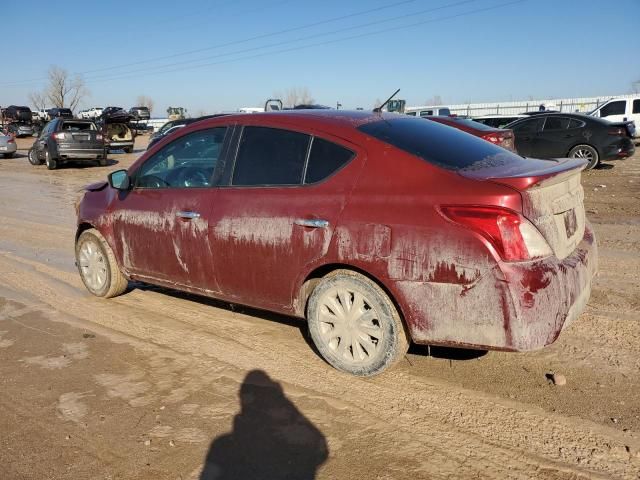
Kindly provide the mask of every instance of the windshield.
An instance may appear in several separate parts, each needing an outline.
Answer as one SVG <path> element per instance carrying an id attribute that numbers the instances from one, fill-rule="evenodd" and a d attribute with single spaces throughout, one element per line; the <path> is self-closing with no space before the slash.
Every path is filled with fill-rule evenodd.
<path id="1" fill-rule="evenodd" d="M 506 150 L 480 138 L 450 127 L 434 122 L 418 118 L 405 116 L 397 118 L 386 119 L 365 124 L 357 128 L 362 132 L 433 164 L 443 168 L 456 171 L 468 169 L 484 168 L 488 166 L 504 165 L 513 162 L 521 162 L 522 158 Z"/>

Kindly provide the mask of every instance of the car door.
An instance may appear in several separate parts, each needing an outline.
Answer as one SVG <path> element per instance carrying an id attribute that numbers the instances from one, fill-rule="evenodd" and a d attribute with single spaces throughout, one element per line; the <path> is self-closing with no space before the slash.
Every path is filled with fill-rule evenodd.
<path id="1" fill-rule="evenodd" d="M 536 156 L 535 147 L 535 141 L 538 134 L 541 130 L 544 120 L 543 118 L 535 117 L 518 122 L 511 127 L 514 133 L 516 150 L 521 156 Z"/>
<path id="2" fill-rule="evenodd" d="M 171 285 L 184 286 L 211 291 L 217 291 L 213 269 L 213 256 L 209 240 L 209 214 L 215 201 L 215 176 L 223 150 L 227 127 L 218 127 L 197 130 L 180 136 L 147 159 L 132 175 L 133 188 L 120 196 L 113 206 L 113 226 L 115 242 L 123 260 L 123 264 L 134 277 L 143 280 L 157 280 Z"/>
<path id="3" fill-rule="evenodd" d="M 609 121 L 614 122 L 625 121 L 627 116 L 627 100 L 616 100 L 608 103 L 601 107 L 599 111 L 599 116 Z"/>
<path id="4" fill-rule="evenodd" d="M 39 160 L 45 160 L 45 150 L 49 147 L 48 143 L 53 140 L 51 140 L 51 136 L 55 129 L 58 123 L 57 119 L 52 121 L 48 122 L 41 132 L 37 139 L 34 143 L 33 147 Z"/>
<path id="5" fill-rule="evenodd" d="M 258 126 L 244 126 L 241 131 L 235 158 L 226 173 L 228 185 L 220 188 L 216 199 L 215 222 L 212 233 L 212 243 L 219 286 L 226 298 L 252 306 L 287 311 L 292 304 L 293 287 L 301 274 L 312 264 L 321 260 L 328 250 L 334 230 L 351 184 L 351 177 L 337 176 L 324 180 L 354 158 L 356 150 L 347 145 L 286 128 L 270 128 Z"/>
<path id="6" fill-rule="evenodd" d="M 573 143 L 572 132 L 567 131 L 571 119 L 567 117 L 552 115 L 545 117 L 541 132 L 538 132 L 534 140 L 534 146 L 535 156 L 539 158 L 553 158 L 566 157 Z"/>

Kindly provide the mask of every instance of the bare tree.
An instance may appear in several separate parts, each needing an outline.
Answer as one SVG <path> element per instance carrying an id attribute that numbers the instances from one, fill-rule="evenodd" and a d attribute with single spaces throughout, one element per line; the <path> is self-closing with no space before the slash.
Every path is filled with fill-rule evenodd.
<path id="1" fill-rule="evenodd" d="M 31 103 L 37 110 L 45 109 L 47 106 L 46 96 L 43 93 L 39 92 L 31 92 L 28 96 Z"/>
<path id="2" fill-rule="evenodd" d="M 57 66 L 51 66 L 48 72 L 48 85 L 43 94 L 53 107 L 64 108 L 69 108 L 74 111 L 78 105 L 89 93 L 82 78 L 78 75 L 72 78 L 66 70 Z"/>
<path id="3" fill-rule="evenodd" d="M 153 99 L 145 95 L 139 95 L 137 98 L 137 106 L 144 106 L 148 108 L 150 113 L 152 112 L 154 107 L 154 103 Z"/>
<path id="4" fill-rule="evenodd" d="M 636 80 L 637 81 L 632 82 L 632 93 L 636 93 L 634 94 L 640 93 L 640 79 Z"/>
<path id="5" fill-rule="evenodd" d="M 284 106 L 289 107 L 293 107 L 300 104 L 310 104 L 314 103 L 314 99 L 311 95 L 307 87 L 293 87 L 286 90 L 283 100 Z"/>

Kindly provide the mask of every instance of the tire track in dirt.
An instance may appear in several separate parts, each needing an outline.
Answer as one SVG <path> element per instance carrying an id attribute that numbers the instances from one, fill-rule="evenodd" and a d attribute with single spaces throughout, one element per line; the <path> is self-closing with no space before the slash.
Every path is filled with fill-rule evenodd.
<path id="1" fill-rule="evenodd" d="M 80 290 L 79 280 L 70 274 L 40 263 L 5 254 L 0 256 L 0 271 L 21 273 L 4 275 L 0 282 L 10 290 L 29 291 L 40 302 L 47 303 L 61 313 L 55 317 L 62 320 L 68 315 L 124 333 L 144 342 L 150 342 L 186 355 L 200 355 L 203 362 L 221 362 L 229 367 L 244 370 L 260 367 L 286 385 L 285 390 L 295 399 L 298 388 L 322 397 L 339 398 L 346 404 L 353 420 L 360 418 L 362 423 L 401 440 L 403 452 L 420 457 L 420 451 L 440 452 L 443 457 L 435 469 L 421 463 L 420 470 L 435 475 L 444 474 L 444 465 L 455 465 L 454 471 L 464 476 L 480 473 L 495 478 L 532 478 L 542 471 L 555 472 L 558 478 L 573 478 L 577 475 L 597 472 L 619 478 L 635 478 L 640 470 L 640 458 L 627 452 L 627 446 L 634 453 L 640 448 L 640 442 L 615 430 L 575 419 L 551 415 L 540 410 L 453 387 L 438 381 L 417 380 L 402 369 L 372 380 L 355 379 L 330 370 L 300 342 L 297 348 L 282 338 L 293 329 L 287 327 L 274 349 L 259 338 L 277 328 L 257 318 L 243 317 L 251 326 L 249 334 L 258 340 L 242 339 L 244 345 L 233 339 L 247 335 L 246 331 L 238 334 L 236 320 L 224 311 L 216 312 L 209 326 L 194 321 L 193 307 L 185 308 L 169 298 L 164 308 L 148 310 L 141 299 L 122 297 L 117 303 L 90 298 Z"/>

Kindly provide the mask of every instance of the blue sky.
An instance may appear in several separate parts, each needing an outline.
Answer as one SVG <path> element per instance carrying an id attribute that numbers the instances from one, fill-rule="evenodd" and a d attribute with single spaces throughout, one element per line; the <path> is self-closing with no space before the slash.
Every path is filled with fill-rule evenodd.
<path id="1" fill-rule="evenodd" d="M 316 102 L 334 106 L 339 100 L 345 108 L 369 107 L 401 87 L 399 97 L 414 105 L 439 95 L 445 104 L 532 98 L 609 95 L 631 92 L 631 82 L 640 79 L 640 63 L 637 24 L 640 13 L 640 0 L 519 0 L 322 0 L 201 0 L 191 1 L 69 0 L 58 2 L 34 0 L 29 2 L 8 2 L 1 8 L 5 43 L 0 70 L 0 105 L 29 104 L 28 93 L 43 89 L 48 66 L 57 65 L 84 77 L 90 94 L 81 107 L 117 105 L 129 108 L 140 94 L 152 97 L 157 105 L 153 115 L 162 115 L 167 105 L 182 105 L 194 114 L 263 105 L 266 98 L 293 87 L 307 87 Z M 7 36 L 13 24 L 24 33 Z"/>

